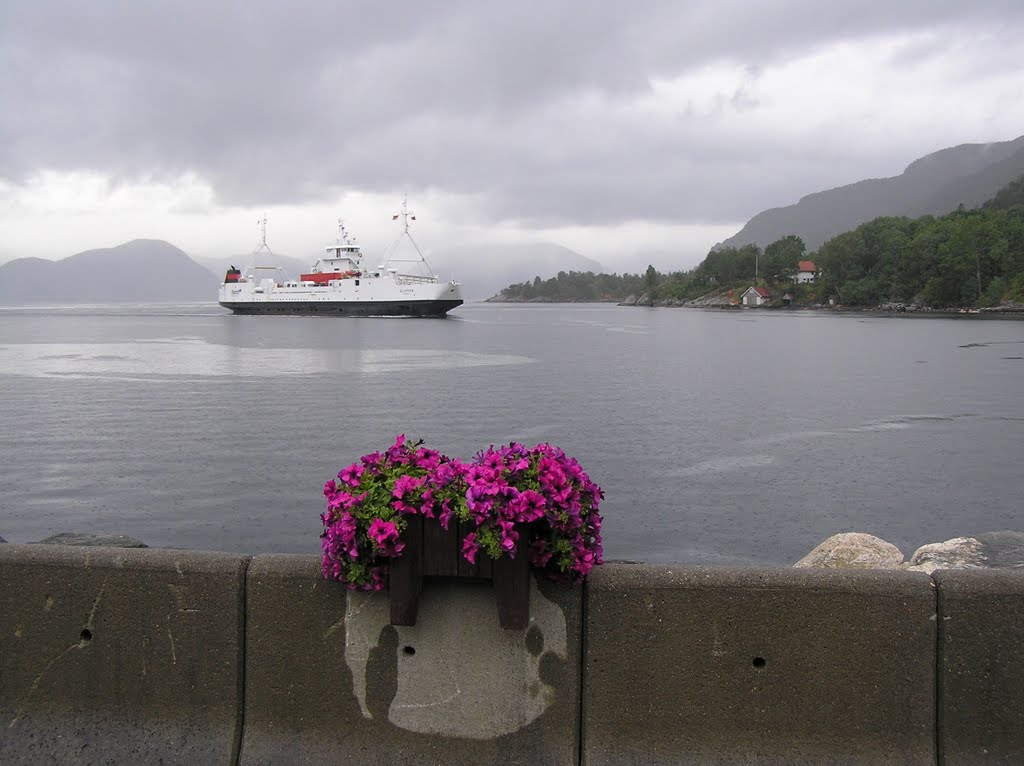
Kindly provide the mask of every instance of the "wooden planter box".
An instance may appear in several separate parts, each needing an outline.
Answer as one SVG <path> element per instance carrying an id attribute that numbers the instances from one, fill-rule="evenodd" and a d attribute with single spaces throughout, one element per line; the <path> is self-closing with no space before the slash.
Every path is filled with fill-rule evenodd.
<path id="1" fill-rule="evenodd" d="M 451 523 L 445 531 L 437 521 L 417 516 L 411 518 L 401 538 L 406 545 L 402 556 L 391 561 L 389 583 L 390 624 L 410 626 L 416 623 L 419 597 L 425 577 L 475 581 L 489 581 L 493 583 L 501 628 L 508 630 L 525 630 L 529 620 L 530 571 L 527 547 L 528 525 L 516 525 L 519 537 L 515 560 L 504 557 L 495 561 L 481 551 L 477 556 L 477 564 L 470 564 L 462 555 L 463 538 L 473 529 L 470 525 Z"/>

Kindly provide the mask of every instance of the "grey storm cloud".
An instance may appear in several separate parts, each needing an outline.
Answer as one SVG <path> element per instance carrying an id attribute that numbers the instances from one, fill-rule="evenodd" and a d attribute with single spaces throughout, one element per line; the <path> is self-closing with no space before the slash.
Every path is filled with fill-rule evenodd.
<path id="1" fill-rule="evenodd" d="M 587 103 L 628 104 L 651 93 L 652 79 L 677 77 L 707 64 L 745 66 L 748 84 L 722 93 L 716 107 L 738 120 L 758 106 L 756 83 L 764 67 L 847 41 L 915 30 L 1017 35 L 1024 20 L 1024 2 L 963 2 L 932 0 L 880 3 L 849 0 L 602 2 L 242 2 L 238 0 L 183 2 L 5 0 L 0 6 L 0 178 L 17 185 L 41 169 L 94 171 L 125 179 L 161 179 L 192 171 L 210 183 L 223 204 L 273 204 L 319 199 L 338 190 L 436 189 L 455 194 L 483 195 L 494 217 L 564 223 L 637 219 L 710 222 L 736 220 L 755 211 L 783 175 L 805 184 L 816 181 L 817 148 L 791 145 L 770 134 L 751 146 L 700 130 L 701 113 L 684 113 L 662 120 L 629 119 L 628 111 L 607 119 Z M 941 43 L 903 49 L 895 67 L 942 53 Z"/>

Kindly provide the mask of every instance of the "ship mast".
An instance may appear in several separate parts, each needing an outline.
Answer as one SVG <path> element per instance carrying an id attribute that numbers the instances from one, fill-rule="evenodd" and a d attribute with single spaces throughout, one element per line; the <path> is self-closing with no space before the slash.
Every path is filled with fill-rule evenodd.
<path id="1" fill-rule="evenodd" d="M 268 245 L 266 239 L 266 230 L 267 218 L 265 212 L 261 219 L 257 221 L 259 228 L 259 238 L 257 246 L 250 255 L 250 261 L 245 271 L 247 275 L 251 275 L 255 271 L 262 270 L 275 271 L 279 271 L 281 267 L 274 265 L 259 265 L 259 258 L 265 251 L 272 259 L 276 257 Z"/>
<path id="2" fill-rule="evenodd" d="M 260 227 L 259 232 L 259 241 L 252 254 L 253 260 L 259 254 L 265 251 L 273 257 L 273 253 L 267 244 L 266 237 L 266 230 L 267 218 L 265 212 L 261 219 L 257 222 Z"/>
<path id="3" fill-rule="evenodd" d="M 411 234 L 409 222 L 416 220 L 415 213 L 409 211 L 407 204 L 407 195 L 404 195 L 400 211 L 392 216 L 393 221 L 401 217 L 403 230 L 399 236 L 385 252 L 385 266 L 392 261 L 397 262 L 422 264 L 432 279 L 436 277 Z M 419 258 L 399 258 L 395 255 L 398 246 L 403 238 L 407 238 L 412 244 Z"/>
<path id="4" fill-rule="evenodd" d="M 354 239 L 349 233 L 344 226 L 343 219 L 339 218 L 338 221 L 338 234 L 337 247 L 348 246 L 356 247 L 356 243 Z"/>
<path id="5" fill-rule="evenodd" d="M 407 205 L 407 195 L 403 195 L 403 200 L 402 207 L 399 214 L 402 218 L 403 222 L 403 234 L 409 235 L 409 225 L 408 221 L 410 214 Z M 415 214 L 412 214 L 412 220 L 415 220 Z"/>

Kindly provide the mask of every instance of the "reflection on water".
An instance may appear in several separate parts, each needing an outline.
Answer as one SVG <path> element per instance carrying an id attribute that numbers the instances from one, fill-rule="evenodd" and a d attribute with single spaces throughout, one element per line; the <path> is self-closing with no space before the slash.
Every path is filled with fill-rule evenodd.
<path id="1" fill-rule="evenodd" d="M 62 344 L 14 344 L 0 347 L 0 372 L 24 376 L 121 380 L 153 380 L 168 376 L 202 376 L 273 377 L 330 373 L 390 373 L 528 364 L 534 360 L 526 356 L 429 349 L 248 348 L 210 343 L 196 338 L 175 338 L 126 343 Z"/>

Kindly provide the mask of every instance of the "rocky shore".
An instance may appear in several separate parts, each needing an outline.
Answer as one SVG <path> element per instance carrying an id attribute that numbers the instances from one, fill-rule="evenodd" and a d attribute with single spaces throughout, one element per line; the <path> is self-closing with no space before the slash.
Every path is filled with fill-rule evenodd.
<path id="1" fill-rule="evenodd" d="M 149 547 L 146 543 L 128 536 L 117 534 L 90 534 L 66 532 L 61 532 L 39 541 L 35 541 L 29 544 L 67 545 L 80 546 L 119 547 L 126 548 L 144 548 Z M 0 543 L 7 543 L 4 538 L 0 536 Z"/>
<path id="2" fill-rule="evenodd" d="M 855 307 L 842 305 L 802 304 L 788 306 L 777 304 L 755 307 L 745 307 L 733 302 L 734 298 L 726 292 L 708 294 L 694 299 L 653 299 L 647 294 L 631 295 L 618 302 L 619 306 L 663 307 L 674 308 L 696 308 L 720 310 L 738 310 L 754 308 L 760 311 L 812 311 L 836 314 L 867 314 L 883 316 L 950 318 L 991 318 L 1024 319 L 1024 304 L 1014 303 L 1005 303 L 995 307 L 948 309 L 940 309 L 917 305 L 892 302 L 872 307 Z"/>
<path id="3" fill-rule="evenodd" d="M 644 293 L 638 296 L 634 295 L 628 296 L 616 305 L 624 306 L 670 307 L 674 308 L 683 307 L 725 309 L 729 310 L 743 308 L 738 304 L 733 304 L 733 298 L 726 292 L 709 294 L 695 299 L 686 300 L 682 299 L 661 299 L 653 300 L 648 294 Z"/>
<path id="4" fill-rule="evenodd" d="M 829 537 L 796 563 L 794 567 L 807 568 L 897 569 L 930 573 L 939 569 L 1005 568 L 1024 569 L 1024 533 L 1009 531 L 996 531 L 927 544 L 920 547 L 906 560 L 898 548 L 885 540 L 866 533 L 846 532 Z"/>

